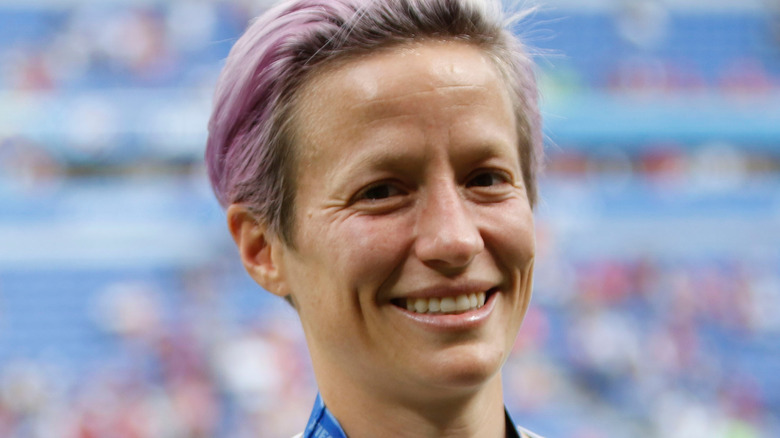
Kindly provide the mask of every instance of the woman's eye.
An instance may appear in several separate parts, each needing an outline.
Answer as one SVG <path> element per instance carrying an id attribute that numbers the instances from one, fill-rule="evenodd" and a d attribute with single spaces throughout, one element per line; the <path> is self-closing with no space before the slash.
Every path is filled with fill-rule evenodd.
<path id="1" fill-rule="evenodd" d="M 390 184 L 380 184 L 369 188 L 364 191 L 357 196 L 357 200 L 380 200 L 392 197 L 401 194 L 401 190 L 398 188 Z"/>
<path id="2" fill-rule="evenodd" d="M 497 172 L 483 172 L 473 177 L 467 182 L 466 187 L 488 187 L 507 182 L 507 177 Z"/>

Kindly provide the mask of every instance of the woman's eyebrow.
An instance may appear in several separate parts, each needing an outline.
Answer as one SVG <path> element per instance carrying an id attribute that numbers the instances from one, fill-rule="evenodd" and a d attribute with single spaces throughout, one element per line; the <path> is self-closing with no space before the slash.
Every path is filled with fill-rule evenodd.
<path id="1" fill-rule="evenodd" d="M 387 171 L 392 173 L 416 171 L 426 161 L 422 152 L 417 148 L 410 148 L 406 151 L 391 150 L 390 148 L 375 148 L 370 151 L 365 150 L 356 152 L 352 161 L 344 167 L 348 171 L 360 170 L 383 171 Z"/>

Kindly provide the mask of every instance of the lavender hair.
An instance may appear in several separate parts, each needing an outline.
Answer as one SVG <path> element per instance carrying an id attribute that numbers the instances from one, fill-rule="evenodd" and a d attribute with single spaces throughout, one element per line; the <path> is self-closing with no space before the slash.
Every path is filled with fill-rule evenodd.
<path id="1" fill-rule="evenodd" d="M 536 178 L 542 155 L 541 120 L 537 101 L 538 95 L 532 61 L 527 51 L 511 30 L 511 25 L 526 13 L 513 14 L 513 20 L 504 20 L 499 0 L 285 0 L 256 19 L 232 48 L 217 85 L 205 156 L 209 176 L 217 198 L 223 207 L 242 202 L 290 246 L 293 242 L 293 220 L 295 185 L 295 133 L 292 127 L 298 93 L 305 81 L 324 64 L 389 46 L 427 39 L 443 39 L 458 40 L 477 45 L 489 55 L 506 81 L 514 101 L 522 171 L 531 207 L 535 205 L 537 197 Z"/>

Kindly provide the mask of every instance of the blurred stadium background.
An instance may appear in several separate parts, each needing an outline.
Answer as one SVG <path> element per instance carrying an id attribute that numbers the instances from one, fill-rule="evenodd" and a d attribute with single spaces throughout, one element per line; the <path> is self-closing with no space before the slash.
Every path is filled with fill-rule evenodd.
<path id="1" fill-rule="evenodd" d="M 228 50 L 249 21 L 270 4 L 261 0 L 111 0 L 0 1 L 0 438 L 285 437 L 303 429 L 315 392 L 306 350 L 293 310 L 262 291 L 243 272 L 207 183 L 201 160 L 213 84 Z M 505 371 L 509 409 L 520 423 L 548 437 L 625 437 L 744 438 L 780 436 L 780 58 L 780 2 L 776 0 L 605 0 L 584 2 L 551 0 L 520 31 L 538 49 L 549 157 L 538 215 L 539 250 L 534 301 Z"/>

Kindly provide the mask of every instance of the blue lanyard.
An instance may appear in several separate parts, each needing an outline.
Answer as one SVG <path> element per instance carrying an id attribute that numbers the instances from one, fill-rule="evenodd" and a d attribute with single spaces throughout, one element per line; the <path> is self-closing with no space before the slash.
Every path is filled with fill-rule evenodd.
<path id="1" fill-rule="evenodd" d="M 303 438 L 347 438 L 345 433 L 337 420 L 326 407 L 319 393 L 318 394 L 313 409 L 303 435 Z M 507 431 L 507 438 L 519 437 L 517 430 L 509 415 L 508 411 L 505 410 L 505 416 Z"/>
<path id="2" fill-rule="evenodd" d="M 326 407 L 319 393 L 318 394 L 309 420 L 304 432 L 303 438 L 347 438 L 345 433 L 336 419 Z"/>

